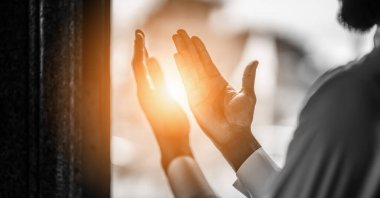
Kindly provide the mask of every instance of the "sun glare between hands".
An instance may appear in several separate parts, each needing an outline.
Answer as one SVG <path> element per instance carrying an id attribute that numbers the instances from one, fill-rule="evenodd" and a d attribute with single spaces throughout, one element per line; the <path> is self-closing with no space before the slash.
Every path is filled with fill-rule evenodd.
<path id="1" fill-rule="evenodd" d="M 177 102 L 183 107 L 186 107 L 187 105 L 187 98 L 186 93 L 181 81 L 177 79 L 171 78 L 169 79 L 167 79 L 167 89 L 169 96 Z"/>

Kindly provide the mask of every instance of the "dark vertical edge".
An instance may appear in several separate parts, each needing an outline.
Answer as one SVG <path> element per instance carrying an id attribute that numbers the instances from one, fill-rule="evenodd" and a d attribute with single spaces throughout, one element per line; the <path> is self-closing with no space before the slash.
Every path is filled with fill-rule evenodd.
<path id="1" fill-rule="evenodd" d="M 77 110 L 81 105 L 81 101 L 77 100 L 77 96 L 81 91 L 79 86 L 81 79 L 78 77 L 83 66 L 81 63 L 82 54 L 80 40 L 83 39 L 80 29 L 82 25 L 81 16 L 81 1 L 67 0 L 38 0 L 38 43 L 39 47 L 38 62 L 39 94 L 38 109 L 39 115 L 38 146 L 38 197 L 81 197 L 81 185 L 79 180 L 82 169 L 75 165 L 81 163 L 80 149 L 82 144 L 81 139 L 81 128 L 79 124 L 81 120 L 77 115 Z"/>
<path id="2" fill-rule="evenodd" d="M 44 50 L 45 46 L 44 37 L 44 30 L 45 26 L 44 21 L 44 6 L 45 0 L 36 0 L 37 4 L 37 14 L 38 18 L 37 22 L 38 26 L 38 30 L 36 30 L 37 35 L 38 49 L 38 58 L 36 59 L 36 63 L 38 67 L 34 68 L 39 72 L 37 73 L 38 79 L 38 115 L 38 120 L 36 121 L 36 125 L 38 122 L 38 137 L 37 141 L 38 153 L 38 165 L 37 169 L 38 177 L 38 193 L 37 197 L 42 197 L 46 196 L 46 192 L 50 192 L 52 196 L 52 194 L 56 194 L 55 189 L 51 187 L 56 185 L 52 182 L 47 182 L 47 177 L 54 177 L 54 173 L 50 171 L 55 160 L 52 155 L 46 155 L 47 146 L 48 142 L 47 138 L 46 131 L 48 131 L 46 124 L 47 116 L 46 118 L 45 105 L 46 99 L 44 96 L 45 92 L 44 79 L 45 74 L 44 67 L 45 52 Z M 51 165 L 47 166 L 44 161 L 49 158 L 52 162 Z M 54 137 L 49 137 L 52 139 Z M 50 100 L 54 100 L 53 98 Z"/>
<path id="3" fill-rule="evenodd" d="M 28 15 L 29 19 L 29 51 L 28 58 L 29 62 L 28 64 L 27 87 L 28 92 L 26 100 L 27 100 L 27 112 L 28 128 L 27 126 L 28 134 L 28 148 L 29 152 L 28 169 L 28 175 L 29 197 L 36 197 L 39 193 L 38 169 L 39 159 L 38 145 L 39 133 L 39 72 L 40 65 L 39 56 L 40 52 L 39 39 L 39 0 L 29 0 L 29 11 Z"/>
<path id="4" fill-rule="evenodd" d="M 78 124 L 78 119 L 76 110 L 78 105 L 78 101 L 76 97 L 78 89 L 78 79 L 77 75 L 80 70 L 81 66 L 79 61 L 81 57 L 80 44 L 78 38 L 79 29 L 81 29 L 77 25 L 80 20 L 78 10 L 77 8 L 79 7 L 80 1 L 71 0 L 67 1 L 69 10 L 67 26 L 70 40 L 68 48 L 69 52 L 68 68 L 69 70 L 69 92 L 70 97 L 68 103 L 69 101 L 70 123 L 68 137 L 70 141 L 68 147 L 69 152 L 68 163 L 68 174 L 69 172 L 68 181 L 68 197 L 78 197 L 81 195 L 78 186 L 78 181 L 76 175 L 78 173 L 76 164 L 81 161 L 78 154 L 80 146 L 81 136 L 81 131 Z"/>
<path id="5" fill-rule="evenodd" d="M 27 181 L 28 189 L 23 189 L 31 197 L 110 197 L 110 163 L 110 20 L 110 0 L 71 0 L 67 1 L 43 0 L 28 0 L 28 48 L 27 85 L 26 111 L 28 146 L 28 170 Z"/>
<path id="6" fill-rule="evenodd" d="M 111 197 L 110 186 L 111 182 L 110 177 L 110 87 L 110 0 L 83 0 L 83 68 L 82 75 L 83 79 L 82 83 L 82 98 L 81 102 L 82 110 L 82 145 L 82 164 L 83 170 L 82 174 L 83 188 L 83 197 Z"/>
<path id="7" fill-rule="evenodd" d="M 0 71 L 2 78 L 0 84 L 2 91 L 0 95 L 1 105 L 5 112 L 0 116 L 5 123 L 4 135 L 0 155 L 4 161 L 1 165 L 2 180 L 0 187 L 0 197 L 110 197 L 110 191 L 110 45 L 110 1 L 98 0 L 22 0 L 18 1 L 5 1 L 1 8 L 1 17 L 10 17 L 5 20 L 5 25 L 0 30 L 5 36 L 0 45 L 2 66 Z"/>
<path id="8" fill-rule="evenodd" d="M 73 149 L 72 157 L 70 163 L 71 164 L 70 171 L 71 175 L 70 176 L 71 179 L 70 184 L 70 197 L 82 197 L 81 174 L 82 154 L 82 146 L 81 142 L 83 141 L 82 136 L 81 118 L 80 113 L 81 111 L 80 106 L 81 96 L 82 78 L 83 63 L 82 44 L 83 8 L 82 1 L 74 0 L 70 0 L 70 7 L 73 12 L 73 19 L 70 25 L 71 31 L 71 35 L 76 45 L 70 46 L 70 50 L 74 51 L 76 56 L 72 57 L 72 62 L 73 66 L 71 71 L 73 84 L 71 101 L 72 103 L 72 119 L 74 120 L 70 136 L 70 139 L 73 140 L 70 145 Z"/>

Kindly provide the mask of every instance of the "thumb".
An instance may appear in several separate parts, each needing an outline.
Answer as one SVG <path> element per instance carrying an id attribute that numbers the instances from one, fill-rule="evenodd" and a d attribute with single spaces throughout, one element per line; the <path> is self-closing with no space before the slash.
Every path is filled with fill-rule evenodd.
<path id="1" fill-rule="evenodd" d="M 258 61 L 254 60 L 256 61 L 251 62 L 245 69 L 242 81 L 242 90 L 245 94 L 250 96 L 254 96 L 254 85 L 255 81 L 256 71 L 258 65 Z"/>

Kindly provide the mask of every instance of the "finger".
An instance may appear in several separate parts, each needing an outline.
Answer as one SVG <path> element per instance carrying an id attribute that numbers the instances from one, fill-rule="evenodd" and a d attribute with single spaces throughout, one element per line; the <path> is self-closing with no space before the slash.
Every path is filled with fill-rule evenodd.
<path id="1" fill-rule="evenodd" d="M 246 94 L 252 96 L 256 95 L 255 94 L 254 91 L 254 85 L 255 81 L 256 71 L 258 65 L 258 61 L 253 61 L 247 66 L 244 72 L 242 83 L 242 91 Z"/>
<path id="2" fill-rule="evenodd" d="M 136 30 L 135 37 L 134 50 L 134 54 L 132 64 L 135 77 L 137 85 L 138 91 L 143 91 L 148 88 L 149 88 L 149 84 L 146 77 L 147 73 L 144 64 L 144 44 L 143 35 L 137 31 Z"/>
<path id="3" fill-rule="evenodd" d="M 148 68 L 149 74 L 151 78 L 153 84 L 156 89 L 160 90 L 164 90 L 165 88 L 165 82 L 163 73 L 157 60 L 158 59 L 153 58 L 149 58 L 148 63 Z"/>
<path id="4" fill-rule="evenodd" d="M 147 50 L 145 46 L 144 46 L 143 50 L 144 48 L 144 55 L 147 59 L 149 56 L 148 51 Z"/>
<path id="5" fill-rule="evenodd" d="M 177 67 L 188 67 L 191 65 L 189 64 L 183 64 L 188 62 L 189 63 L 191 62 L 191 58 L 186 46 L 185 42 L 183 40 L 180 35 L 176 34 L 173 35 L 173 40 L 178 53 L 173 55 L 175 59 L 177 55 L 182 57 L 177 57 L 182 60 L 182 64 L 177 64 Z"/>
<path id="6" fill-rule="evenodd" d="M 144 37 L 142 33 L 138 30 L 136 30 L 135 35 L 134 50 L 133 63 L 138 63 L 138 64 L 143 62 L 144 60 Z"/>
<path id="7" fill-rule="evenodd" d="M 186 46 L 186 49 L 189 53 L 191 57 L 192 63 L 194 64 L 193 67 L 197 72 L 197 75 L 198 73 L 200 79 L 206 78 L 207 76 L 207 74 L 203 67 L 203 65 L 202 61 L 201 61 L 196 49 L 189 36 L 184 30 L 181 29 L 177 31 L 178 35 L 180 35 L 182 40 Z"/>
<path id="8" fill-rule="evenodd" d="M 195 70 L 193 69 L 195 68 L 191 68 L 191 64 L 190 63 L 192 62 L 190 53 L 189 52 L 185 43 L 181 37 L 180 35 L 176 34 L 172 37 L 178 52 L 174 56 L 175 60 L 176 58 L 177 68 L 181 71 Z M 187 77 L 196 78 L 196 76 L 195 76 L 189 76 Z M 186 70 L 185 68 L 186 66 Z"/>
<path id="9" fill-rule="evenodd" d="M 194 78 L 195 74 L 193 74 L 194 72 L 194 70 L 188 66 L 189 62 L 185 59 L 185 55 L 180 53 L 175 53 L 174 56 L 176 63 L 178 67 L 179 72 L 181 76 L 181 78 L 187 91 L 189 91 L 193 89 L 194 87 Z"/>
<path id="10" fill-rule="evenodd" d="M 144 55 L 146 58 L 149 57 L 148 51 L 147 50 L 145 46 L 145 35 L 141 29 L 137 29 L 136 32 L 137 34 L 141 34 L 143 38 L 144 42 Z"/>
<path id="11" fill-rule="evenodd" d="M 136 32 L 136 34 L 141 34 L 143 38 L 143 39 L 145 43 L 145 36 L 144 32 L 140 29 L 137 29 Z M 144 53 L 145 57 L 149 57 L 149 55 L 146 49 L 145 44 L 144 42 Z"/>
<path id="12" fill-rule="evenodd" d="M 193 36 L 191 39 L 191 40 L 195 47 L 204 66 L 205 71 L 207 72 L 208 76 L 212 77 L 220 74 L 218 70 L 212 60 L 205 46 L 198 36 Z"/>
<path id="13" fill-rule="evenodd" d="M 176 48 L 178 52 L 182 53 L 184 51 L 187 49 L 186 45 L 182 39 L 180 35 L 176 34 L 175 33 L 172 37 L 173 40 Z"/>

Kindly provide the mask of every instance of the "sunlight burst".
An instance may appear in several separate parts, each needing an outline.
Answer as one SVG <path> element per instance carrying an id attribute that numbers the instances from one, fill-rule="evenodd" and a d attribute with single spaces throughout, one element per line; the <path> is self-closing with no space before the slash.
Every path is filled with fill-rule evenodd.
<path id="1" fill-rule="evenodd" d="M 169 81 L 167 84 L 167 88 L 170 96 L 179 103 L 183 106 L 185 106 L 187 102 L 187 99 L 185 90 L 181 82 L 175 81 Z"/>

